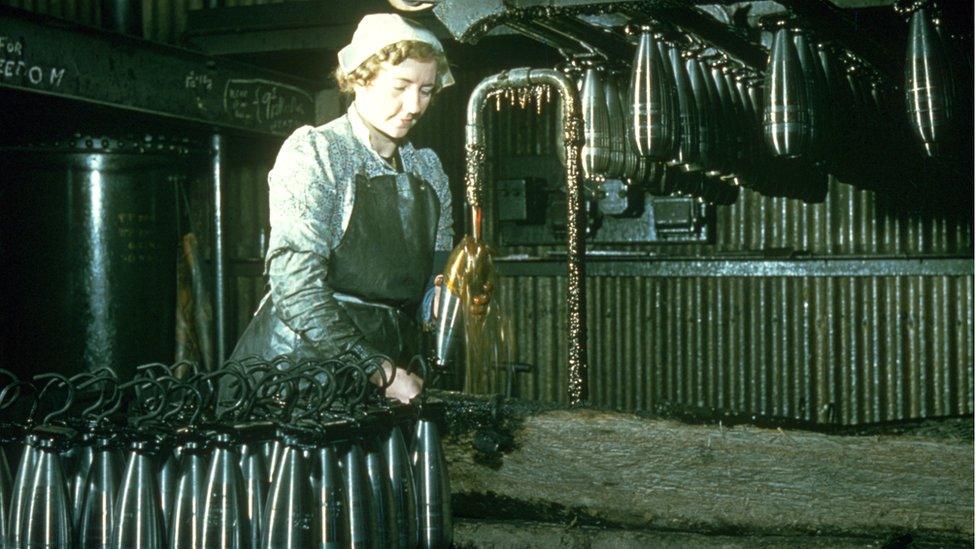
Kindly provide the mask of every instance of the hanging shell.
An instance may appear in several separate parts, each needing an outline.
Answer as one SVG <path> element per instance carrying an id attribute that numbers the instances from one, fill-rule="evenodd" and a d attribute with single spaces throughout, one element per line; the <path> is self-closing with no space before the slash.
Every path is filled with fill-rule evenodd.
<path id="1" fill-rule="evenodd" d="M 706 64 L 707 75 L 711 78 L 708 83 L 714 90 L 718 108 L 719 132 L 721 156 L 723 160 L 723 173 L 728 174 L 734 171 L 734 162 L 737 155 L 735 110 L 723 75 L 724 65 L 721 61 L 714 60 Z"/>
<path id="2" fill-rule="evenodd" d="M 628 116 L 631 129 L 629 136 L 635 149 L 639 154 L 658 160 L 670 160 L 673 145 L 673 107 L 671 103 L 671 93 L 667 86 L 667 79 L 662 59 L 653 34 L 649 27 L 642 27 L 633 65 L 629 93 L 630 99 Z"/>
<path id="3" fill-rule="evenodd" d="M 851 125 L 851 116 L 850 112 L 852 101 L 836 52 L 826 44 L 817 44 L 817 59 L 824 77 L 825 95 L 827 107 L 823 128 L 824 133 L 828 136 L 825 145 L 825 158 L 830 165 L 836 165 L 838 159 L 847 148 L 845 144 Z"/>
<path id="4" fill-rule="evenodd" d="M 914 12 L 911 18 L 906 58 L 905 81 L 905 92 L 910 124 L 917 139 L 921 144 L 926 155 L 932 157 L 939 156 L 949 131 L 948 127 L 952 116 L 950 67 L 947 49 L 928 10 L 923 8 Z"/>
<path id="5" fill-rule="evenodd" d="M 583 173 L 586 178 L 592 180 L 602 179 L 610 166 L 611 146 L 610 126 L 603 80 L 600 74 L 600 70 L 595 66 L 588 66 L 585 71 L 582 82 L 581 96 L 584 130 L 584 142 L 581 152 L 581 161 Z"/>
<path id="6" fill-rule="evenodd" d="M 676 78 L 673 68 L 670 62 L 670 47 L 672 42 L 661 35 L 655 35 L 655 42 L 662 64 L 665 81 L 665 87 L 669 96 L 667 104 L 671 106 L 663 113 L 668 117 L 671 130 L 669 138 L 671 145 L 667 160 L 669 164 L 677 164 L 678 147 L 681 136 L 679 102 Z"/>
<path id="7" fill-rule="evenodd" d="M 625 118 L 617 81 L 609 72 L 604 80 L 604 93 L 607 106 L 610 143 L 609 165 L 605 174 L 606 178 L 618 179 L 623 177 L 625 167 L 626 141 Z"/>
<path id="8" fill-rule="evenodd" d="M 824 151 L 827 134 L 827 109 L 829 105 L 827 98 L 826 79 L 816 51 L 808 34 L 801 29 L 792 29 L 793 41 L 796 48 L 809 100 L 807 104 L 807 112 L 809 120 L 809 137 L 812 154 L 815 160 L 822 160 L 825 156 Z"/>
<path id="9" fill-rule="evenodd" d="M 707 86 L 697 58 L 693 53 L 686 57 L 684 64 L 685 68 L 685 74 L 688 78 L 689 86 L 694 99 L 699 131 L 698 132 L 698 162 L 707 170 L 712 170 L 716 166 L 715 155 L 715 133 L 713 129 L 715 117 L 714 108 L 709 97 Z"/>
<path id="10" fill-rule="evenodd" d="M 713 164 L 710 175 L 715 176 L 729 171 L 728 150 L 726 143 L 726 126 L 725 113 L 719 93 L 711 74 L 711 69 L 709 61 L 700 56 L 696 60 L 698 70 L 701 74 L 702 84 L 709 105 L 711 134 L 712 138 L 711 149 L 711 156 Z"/>
<path id="11" fill-rule="evenodd" d="M 679 129 L 677 133 L 679 137 L 676 149 L 676 160 L 687 170 L 698 169 L 700 131 L 697 106 L 685 66 L 681 51 L 675 44 L 671 44 L 668 50 L 668 58 L 674 78 L 677 102 L 678 124 Z"/>
<path id="12" fill-rule="evenodd" d="M 810 143 L 811 126 L 809 118 L 809 99 L 796 47 L 788 29 L 781 28 L 776 33 L 767 66 L 765 87 L 766 99 L 763 124 L 765 142 L 772 155 L 780 157 L 797 157 L 809 155 Z"/>
<path id="13" fill-rule="evenodd" d="M 737 175 L 741 175 L 742 167 L 749 159 L 746 141 L 746 130 L 748 123 L 743 106 L 739 99 L 732 67 L 726 64 L 720 68 L 721 84 L 728 98 L 730 107 L 728 119 L 732 122 L 729 128 L 729 139 L 731 148 L 729 152 L 730 158 L 733 162 L 733 170 Z"/>
<path id="14" fill-rule="evenodd" d="M 624 154 L 624 160 L 622 172 L 622 177 L 631 184 L 635 181 L 640 172 L 640 156 L 635 149 L 629 136 L 632 131 L 631 119 L 624 113 L 622 119 Z M 624 79 L 627 77 L 622 77 L 617 80 L 617 91 L 619 96 L 622 114 L 625 106 L 630 104 L 628 96 L 628 82 Z"/>

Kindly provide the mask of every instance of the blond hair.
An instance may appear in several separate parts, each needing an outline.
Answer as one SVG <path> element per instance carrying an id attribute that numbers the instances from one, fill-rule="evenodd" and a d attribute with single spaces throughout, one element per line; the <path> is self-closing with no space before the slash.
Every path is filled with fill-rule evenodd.
<path id="1" fill-rule="evenodd" d="M 339 66 L 334 73 L 340 92 L 352 94 L 355 86 L 368 86 L 378 74 L 383 62 L 388 62 L 393 65 L 397 65 L 409 58 L 423 62 L 430 61 L 435 61 L 437 66 L 437 75 L 435 79 L 434 94 L 440 90 L 440 76 L 448 71 L 447 60 L 443 53 L 427 43 L 419 41 L 405 40 L 386 46 L 368 58 L 355 69 L 347 74 Z"/>

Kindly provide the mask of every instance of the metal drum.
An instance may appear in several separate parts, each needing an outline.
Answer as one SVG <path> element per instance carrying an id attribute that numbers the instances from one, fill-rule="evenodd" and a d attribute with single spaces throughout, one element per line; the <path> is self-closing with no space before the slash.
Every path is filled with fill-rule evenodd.
<path id="1" fill-rule="evenodd" d="M 5 262 L 1 293 L 6 317 L 0 342 L 7 366 L 13 370 L 43 363 L 48 370 L 71 373 L 108 366 L 124 379 L 131 378 L 133 365 L 155 361 L 171 362 L 173 356 L 177 243 L 177 181 L 186 176 L 191 166 L 188 142 L 149 136 L 123 139 L 75 135 L 70 138 L 33 145 L 0 148 L 0 173 L 5 174 L 0 189 L 0 246 Z"/>

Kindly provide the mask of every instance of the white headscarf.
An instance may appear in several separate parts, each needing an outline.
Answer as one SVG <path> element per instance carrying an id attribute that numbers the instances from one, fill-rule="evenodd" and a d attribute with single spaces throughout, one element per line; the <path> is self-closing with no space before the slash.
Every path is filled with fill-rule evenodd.
<path id="1" fill-rule="evenodd" d="M 367 59 L 385 47 L 404 40 L 428 43 L 437 51 L 443 54 L 443 48 L 439 40 L 428 30 L 416 22 L 396 14 L 368 14 L 360 21 L 350 43 L 339 51 L 338 56 L 339 65 L 344 73 L 348 74 L 357 68 Z M 442 89 L 454 84 L 454 79 L 448 68 L 444 73 L 439 75 L 438 86 Z"/>

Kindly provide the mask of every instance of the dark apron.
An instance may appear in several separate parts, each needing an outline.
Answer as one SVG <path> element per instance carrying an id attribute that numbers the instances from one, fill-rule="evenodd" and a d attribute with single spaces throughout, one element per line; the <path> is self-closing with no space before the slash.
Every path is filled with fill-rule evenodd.
<path id="1" fill-rule="evenodd" d="M 431 186 L 413 174 L 400 173 L 367 179 L 358 175 L 355 184 L 355 200 L 348 224 L 340 242 L 334 249 L 329 259 L 326 281 L 335 292 L 335 299 L 371 346 L 402 365 L 420 351 L 420 332 L 413 318 L 432 270 L 440 203 Z M 300 358 L 331 358 L 317 355 L 311 345 L 284 325 L 276 313 L 274 304 L 268 295 L 262 303 L 240 340 L 231 358 L 235 360 L 250 356 L 267 359 L 284 354 Z"/>

